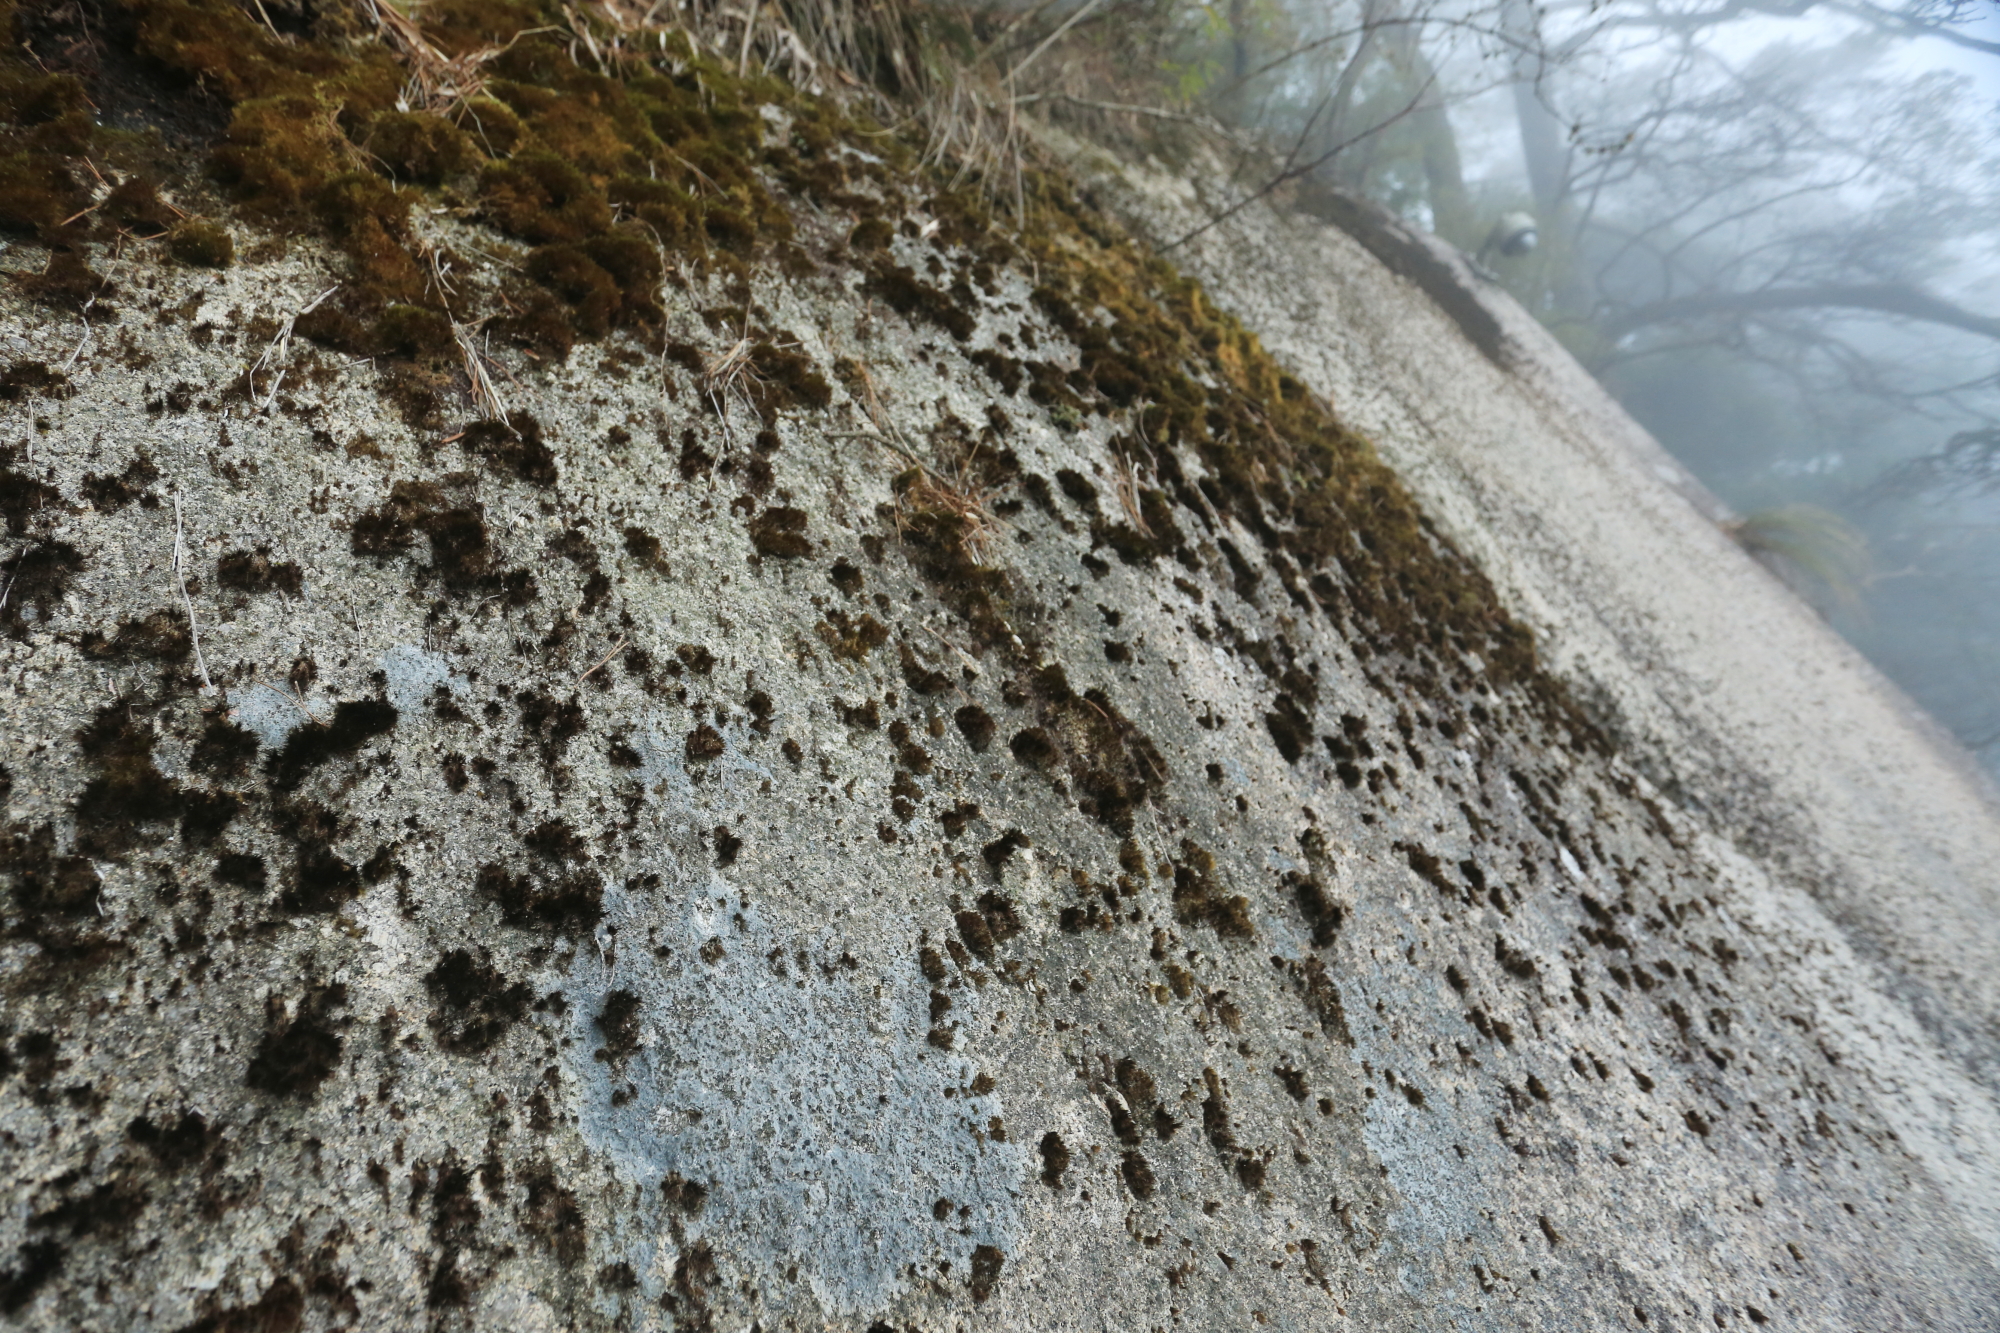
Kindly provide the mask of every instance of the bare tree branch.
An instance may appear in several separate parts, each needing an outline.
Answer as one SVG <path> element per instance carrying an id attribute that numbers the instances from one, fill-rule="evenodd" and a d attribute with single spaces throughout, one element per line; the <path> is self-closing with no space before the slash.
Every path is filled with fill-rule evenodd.
<path id="1" fill-rule="evenodd" d="M 1778 311 L 1823 308 L 1867 310 L 1952 327 L 2000 341 L 2000 318 L 1980 315 L 1916 289 L 1899 285 L 1836 285 L 1832 284 L 1741 292 L 1707 292 L 1660 301 L 1615 315 L 1604 321 L 1604 332 L 1613 340 L 1647 326 L 1719 315 L 1748 315 Z"/>

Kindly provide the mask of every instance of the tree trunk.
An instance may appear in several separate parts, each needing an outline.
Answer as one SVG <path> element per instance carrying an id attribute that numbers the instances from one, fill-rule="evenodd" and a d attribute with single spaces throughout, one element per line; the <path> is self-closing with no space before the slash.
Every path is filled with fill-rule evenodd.
<path id="1" fill-rule="evenodd" d="M 1419 28 L 1398 28 L 1395 37 L 1396 58 L 1409 83 L 1412 95 L 1420 99 L 1409 120 L 1420 141 L 1429 203 L 1433 214 L 1433 231 L 1461 247 L 1472 248 L 1479 244 L 1454 129 L 1442 100 L 1443 87 L 1433 64 L 1422 48 Z"/>

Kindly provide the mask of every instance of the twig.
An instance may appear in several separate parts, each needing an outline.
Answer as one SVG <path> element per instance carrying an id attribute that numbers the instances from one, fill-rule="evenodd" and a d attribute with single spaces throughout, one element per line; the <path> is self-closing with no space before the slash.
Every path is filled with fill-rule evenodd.
<path id="1" fill-rule="evenodd" d="M 3 611 L 17 577 L 22 557 L 26 554 L 28 547 L 24 545 L 16 551 L 12 562 L 14 567 L 9 572 L 5 585 L 0 585 L 0 611 Z"/>
<path id="2" fill-rule="evenodd" d="M 1022 27 L 1037 18 L 1053 4 L 1055 0 L 1041 0 L 1036 5 L 1020 14 L 989 42 L 985 44 L 967 64 L 967 68 L 975 68 L 1007 41 Z"/>
<path id="3" fill-rule="evenodd" d="M 175 528 L 172 566 L 188 620 L 191 642 L 203 683 L 203 693 L 207 694 L 215 692 L 201 649 L 194 611 L 187 589 L 184 571 L 184 551 L 182 509 L 180 492 L 177 486 L 173 492 Z"/>
<path id="4" fill-rule="evenodd" d="M 1010 85 L 1030 64 L 1041 56 L 1045 51 L 1098 6 L 1103 0 L 1089 0 L 1007 73 L 1004 81 Z"/>
<path id="5" fill-rule="evenodd" d="M 627 643 L 627 637 L 623 637 L 596 662 L 579 676 L 579 682 L 587 678 L 608 662 Z"/>
<path id="6" fill-rule="evenodd" d="M 740 79 L 747 73 L 747 64 L 752 43 L 758 11 L 761 6 L 760 0 L 750 0 L 745 19 L 745 27 L 742 44 L 740 49 L 737 74 Z"/>
<path id="7" fill-rule="evenodd" d="M 79 313 L 79 317 L 84 327 L 84 335 L 61 368 L 66 374 L 74 365 L 93 338 L 93 331 L 87 316 L 89 310 L 94 304 L 97 297 L 93 296 L 86 300 Z"/>
<path id="8" fill-rule="evenodd" d="M 248 382 L 253 409 L 267 412 L 274 403 L 285 373 L 282 363 L 288 359 L 290 343 L 296 320 L 312 312 L 326 299 L 339 289 L 338 283 L 322 292 L 300 310 L 286 317 L 278 332 L 248 373 Z M 261 402 L 257 398 L 254 385 L 255 373 L 269 365 L 279 368 L 268 393 Z"/>
<path id="9" fill-rule="evenodd" d="M 1310 161 L 1300 164 L 1295 160 L 1302 143 L 1296 145 L 1286 160 L 1286 166 L 1263 185 L 1199 226 L 1163 246 L 1163 250 L 1173 250 L 1215 228 L 1291 181 L 1307 176 L 1357 143 L 1384 131 L 1416 111 L 1430 91 L 1435 78 L 1426 82 L 1406 105 L 1381 123 L 1339 142 Z"/>
<path id="10" fill-rule="evenodd" d="M 975 659 L 941 633 L 930 626 L 919 622 L 919 627 L 939 640 L 944 646 L 959 656 L 977 672 L 980 667 Z"/>

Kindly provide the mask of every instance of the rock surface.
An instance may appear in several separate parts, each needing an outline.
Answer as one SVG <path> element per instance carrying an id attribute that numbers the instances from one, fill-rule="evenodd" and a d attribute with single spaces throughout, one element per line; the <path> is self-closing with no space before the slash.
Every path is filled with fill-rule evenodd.
<path id="1" fill-rule="evenodd" d="M 653 323 L 554 355 L 488 343 L 505 425 L 450 386 L 435 422 L 408 410 L 407 366 L 338 356 L 283 334 L 346 269 L 319 242 L 274 236 L 219 272 L 121 253 L 119 320 L 91 324 L 13 292 L 5 300 L 5 791 L 0 1315 L 24 1326 L 180 1330 L 337 1328 L 1421 1328 L 1988 1328 L 1996 1304 L 1992 806 L 1871 676 L 1661 482 L 1639 432 L 1504 307 L 1522 357 L 1505 373 L 1362 249 L 1324 227 L 1255 211 L 1183 254 L 1198 291 L 1050 185 L 1042 237 L 999 250 L 949 197 L 910 198 L 877 236 L 793 201 L 796 253 L 669 273 Z M 1158 177 L 1079 167 L 1136 227 L 1169 238 L 1191 203 Z M 506 242 L 470 216 L 435 219 L 430 236 L 514 296 Z M 1412 480 L 1434 529 L 1320 399 Z"/>

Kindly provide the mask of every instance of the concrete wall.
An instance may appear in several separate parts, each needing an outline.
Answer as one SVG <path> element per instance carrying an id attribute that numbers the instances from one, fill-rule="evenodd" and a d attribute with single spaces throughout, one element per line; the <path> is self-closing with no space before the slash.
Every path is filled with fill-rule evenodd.
<path id="1" fill-rule="evenodd" d="M 866 368 L 773 429 L 636 342 L 583 347 L 557 365 L 498 348 L 513 405 L 533 411 L 550 467 L 521 465 L 528 442 L 408 424 L 385 370 L 299 348 L 268 410 L 226 390 L 327 281 L 322 252 L 279 245 L 219 277 L 135 260 L 121 319 L 77 353 L 78 321 L 6 296 L 5 360 L 67 368 L 70 393 L 8 404 L 7 797 L 0 1315 L 24 1326 L 94 1328 L 1684 1328 L 1982 1328 L 1998 1303 L 1991 1078 L 1993 818 L 1982 794 L 1884 687 L 1675 493 L 1639 432 L 1510 313 L 1536 368 L 1505 375 L 1342 235 L 1255 211 L 1175 257 L 1379 446 L 1586 701 L 1617 725 L 1607 754 L 1468 662 L 1425 687 L 1303 592 L 1237 521 L 1177 502 L 1178 550 L 1121 560 L 1105 543 L 1129 419 L 1048 411 L 969 360 L 1008 337 L 1072 365 L 1077 351 L 1033 306 L 1028 264 L 998 272 L 964 341 L 871 302 L 840 249 L 845 223 L 801 216 L 818 273 L 754 272 L 754 301 L 815 366 Z M 949 472 L 978 438 L 1019 465 L 980 500 L 1014 633 L 984 648 L 910 526 L 910 460 Z M 1147 786 L 1128 829 L 1091 802 L 1076 762 L 1100 723 Z M 1136 172 L 1096 180 L 1101 199 L 1159 236 L 1192 214 L 1180 186 Z M 667 335 L 719 356 L 736 335 L 701 316 L 732 299 L 720 282 L 669 289 Z M 892 256 L 962 264 L 916 209 Z M 1267 721 L 1282 693 L 1308 714 L 1307 748 L 1288 760 Z M 187 592 L 172 568 L 178 498 Z M 1071 469 L 1098 500 L 1047 485 Z"/>

